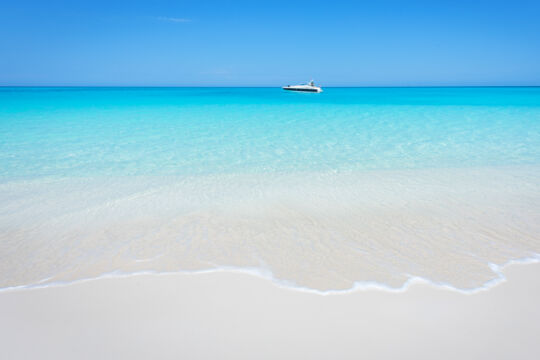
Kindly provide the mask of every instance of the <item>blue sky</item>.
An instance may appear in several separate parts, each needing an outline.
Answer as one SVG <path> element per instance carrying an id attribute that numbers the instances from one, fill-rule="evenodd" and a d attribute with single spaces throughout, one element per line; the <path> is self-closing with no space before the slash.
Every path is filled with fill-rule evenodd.
<path id="1" fill-rule="evenodd" d="M 325 86 L 540 85 L 540 1 L 435 1 L 283 1 L 279 0 L 265 1 L 106 1 L 2 0 L 0 4 L 0 85 L 132 85 L 155 86 L 277 86 L 313 78 Z"/>

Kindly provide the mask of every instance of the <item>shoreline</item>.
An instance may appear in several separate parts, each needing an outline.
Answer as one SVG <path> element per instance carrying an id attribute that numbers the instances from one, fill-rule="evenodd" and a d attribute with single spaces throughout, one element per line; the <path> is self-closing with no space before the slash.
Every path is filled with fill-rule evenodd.
<path id="1" fill-rule="evenodd" d="M 425 285 L 438 290 L 445 290 L 467 295 L 472 295 L 490 290 L 507 281 L 507 277 L 504 273 L 508 267 L 519 265 L 528 265 L 540 263 L 540 253 L 533 256 L 520 259 L 512 259 L 501 265 L 491 263 L 487 264 L 498 276 L 476 288 L 470 289 L 462 289 L 454 287 L 446 283 L 438 283 L 419 276 L 412 276 L 400 287 L 394 288 L 375 281 L 356 281 L 351 289 L 335 290 L 331 289 L 326 291 L 299 286 L 286 280 L 275 278 L 269 270 L 258 268 L 219 267 L 210 269 L 187 271 L 180 270 L 167 272 L 143 271 L 130 273 L 114 272 L 106 273 L 96 277 L 79 279 L 71 281 L 46 283 L 50 279 L 45 279 L 37 283 L 4 288 L 0 288 L 0 294 L 4 293 L 62 287 L 66 287 L 88 282 L 98 281 L 106 279 L 121 279 L 142 276 L 194 276 L 219 273 L 236 274 L 245 274 L 258 279 L 269 282 L 274 286 L 281 289 L 323 296 L 345 295 L 368 291 L 377 291 L 389 293 L 403 293 L 409 290 L 414 285 Z"/>
<path id="2" fill-rule="evenodd" d="M 85 359 L 143 359 L 151 357 L 165 359 L 191 358 L 262 359 L 334 358 L 357 359 L 363 356 L 380 359 L 422 359 L 489 358 L 498 359 L 527 357 L 537 351 L 537 335 L 540 331 L 540 311 L 537 305 L 540 301 L 540 263 L 523 266 L 510 266 L 504 271 L 508 280 L 489 290 L 470 295 L 436 289 L 426 284 L 416 284 L 404 292 L 394 293 L 375 291 L 356 292 L 340 296 L 322 296 L 280 288 L 270 283 L 244 274 L 233 273 L 148 275 L 102 279 L 64 286 L 0 293 L 0 336 L 3 340 L 2 353 L 9 359 L 39 358 L 44 359 L 72 358 Z"/>

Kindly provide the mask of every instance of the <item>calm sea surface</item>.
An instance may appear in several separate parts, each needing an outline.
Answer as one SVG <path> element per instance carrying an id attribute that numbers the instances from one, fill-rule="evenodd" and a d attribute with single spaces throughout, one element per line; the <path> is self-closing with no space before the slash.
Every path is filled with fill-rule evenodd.
<path id="1" fill-rule="evenodd" d="M 326 88 L 322 94 L 290 93 L 277 88 L 0 88 L 0 178 L 5 179 L 24 177 L 107 175 L 179 175 L 248 172 L 279 172 L 333 170 L 400 169 L 491 165 L 528 164 L 540 162 L 540 88 Z"/>
<path id="2" fill-rule="evenodd" d="M 540 88 L 325 88 L 322 94 L 293 93 L 273 88 L 4 88 L 0 88 L 0 288 L 39 286 L 115 274 L 233 269 L 251 272 L 288 286 L 319 291 L 336 291 L 370 287 L 400 289 L 417 277 L 464 291 L 475 291 L 501 280 L 501 266 L 511 261 L 537 259 L 540 252 Z"/>

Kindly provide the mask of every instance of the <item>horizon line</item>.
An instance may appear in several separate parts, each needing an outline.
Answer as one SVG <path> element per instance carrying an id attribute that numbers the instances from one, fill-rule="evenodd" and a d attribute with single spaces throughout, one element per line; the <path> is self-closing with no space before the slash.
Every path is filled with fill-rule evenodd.
<path id="1" fill-rule="evenodd" d="M 234 85 L 229 86 L 219 85 L 207 85 L 203 86 L 199 85 L 0 85 L 0 88 L 282 88 L 281 85 L 272 86 Z M 379 86 L 375 85 L 367 86 L 357 85 L 335 86 L 324 86 L 324 88 L 531 88 L 540 87 L 540 84 L 536 85 L 391 85 Z"/>

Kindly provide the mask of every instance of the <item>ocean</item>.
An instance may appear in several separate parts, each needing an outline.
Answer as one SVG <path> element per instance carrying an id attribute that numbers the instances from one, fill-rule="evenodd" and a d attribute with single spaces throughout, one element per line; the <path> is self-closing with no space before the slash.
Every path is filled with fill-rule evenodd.
<path id="1" fill-rule="evenodd" d="M 121 276 L 144 272 L 246 271 L 288 287 L 324 293 L 364 288 L 403 289 L 415 279 L 466 292 L 485 288 L 503 279 L 499 269 L 509 262 L 536 260 L 540 251 L 540 87 L 447 88 L 325 88 L 321 94 L 287 92 L 277 88 L 166 88 L 4 87 L 0 89 L 0 289 L 45 286 L 105 276 Z"/>

